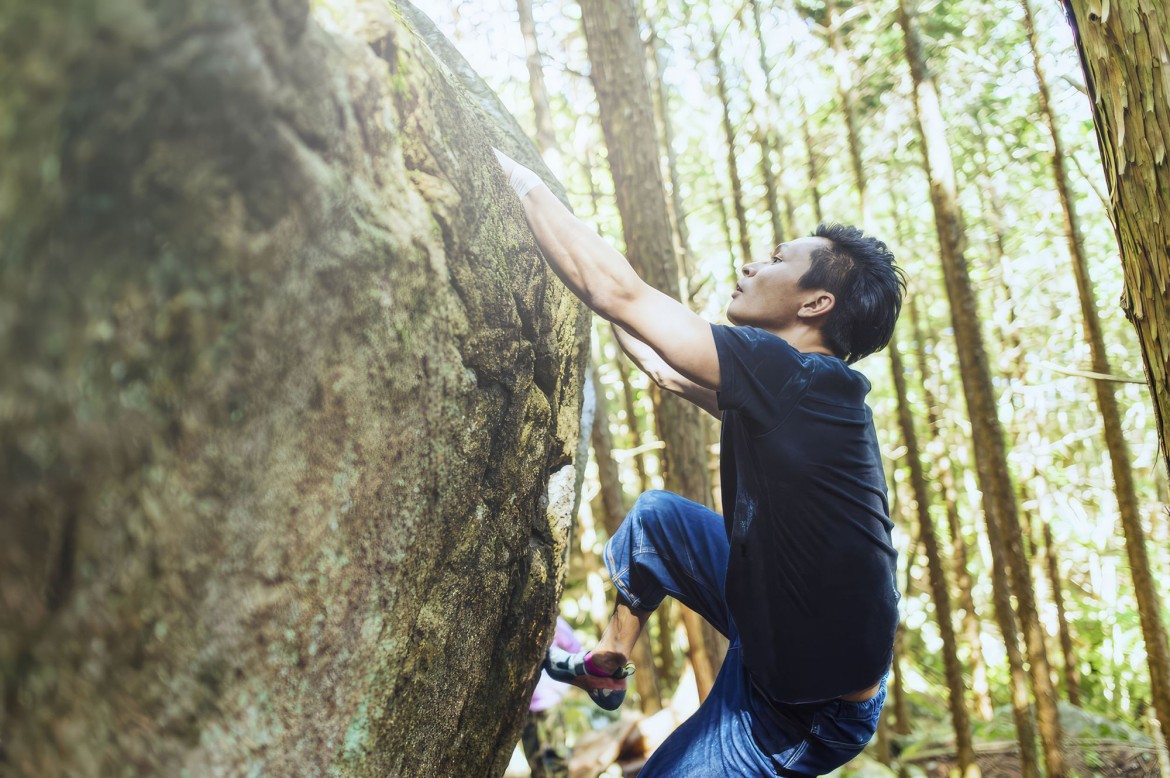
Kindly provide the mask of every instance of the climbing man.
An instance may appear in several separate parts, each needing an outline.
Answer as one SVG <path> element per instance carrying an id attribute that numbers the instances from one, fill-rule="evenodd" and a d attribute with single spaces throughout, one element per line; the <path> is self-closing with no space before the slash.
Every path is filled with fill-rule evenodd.
<path id="1" fill-rule="evenodd" d="M 870 409 L 864 402 L 871 384 L 848 365 L 884 347 L 892 336 L 906 283 L 885 244 L 850 226 L 820 225 L 812 236 L 784 242 L 766 259 L 743 266 L 726 313 L 733 326 L 713 325 L 640 279 L 625 258 L 567 210 L 533 172 L 496 151 L 547 262 L 572 292 L 614 326 L 623 349 L 659 384 L 722 419 L 721 480 L 724 516 L 674 494 L 655 490 L 642 495 L 604 549 L 606 566 L 617 590 L 615 611 L 593 651 L 573 654 L 551 647 L 543 665 L 551 676 L 585 689 L 599 706 L 614 710 L 624 699 L 629 655 L 650 613 L 669 594 L 699 613 L 731 642 L 709 698 L 656 750 L 640 773 L 644 778 L 689 776 L 822 775 L 856 757 L 873 736 L 884 701 L 897 620 L 896 558 L 882 466 Z"/>

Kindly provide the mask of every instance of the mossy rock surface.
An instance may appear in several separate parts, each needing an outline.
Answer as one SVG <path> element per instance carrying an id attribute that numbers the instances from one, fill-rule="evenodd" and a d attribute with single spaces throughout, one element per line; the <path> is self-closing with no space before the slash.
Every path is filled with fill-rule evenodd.
<path id="1" fill-rule="evenodd" d="M 383 9 L 356 39 L 327 33 L 311 18 L 306 0 L 47 1 L 14 9 L 0 32 L 6 59 L 0 94 L 0 405 L 0 665 L 4 686 L 0 768 L 27 775 L 218 774 L 475 775 L 501 772 L 514 742 L 555 608 L 573 499 L 587 332 L 586 314 L 547 271 L 489 149 L 488 135 L 429 51 L 392 9 Z"/>

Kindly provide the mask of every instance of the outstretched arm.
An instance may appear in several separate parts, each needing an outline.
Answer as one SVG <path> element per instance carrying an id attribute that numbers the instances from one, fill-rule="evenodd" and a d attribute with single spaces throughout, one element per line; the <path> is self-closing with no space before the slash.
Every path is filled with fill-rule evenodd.
<path id="1" fill-rule="evenodd" d="M 550 266 L 573 293 L 600 316 L 624 328 L 656 353 L 668 367 L 688 382 L 713 393 L 720 388 L 718 357 L 710 325 L 684 305 L 645 283 L 622 255 L 610 246 L 591 228 L 575 217 L 532 172 L 497 152 L 511 185 L 520 197 L 527 220 Z"/>
<path id="2" fill-rule="evenodd" d="M 612 328 L 617 342 L 630 359 L 660 387 L 675 394 L 693 403 L 717 418 L 721 418 L 721 412 L 718 407 L 716 392 L 691 381 L 669 366 L 661 356 L 646 344 L 636 338 L 618 324 L 613 324 Z"/>

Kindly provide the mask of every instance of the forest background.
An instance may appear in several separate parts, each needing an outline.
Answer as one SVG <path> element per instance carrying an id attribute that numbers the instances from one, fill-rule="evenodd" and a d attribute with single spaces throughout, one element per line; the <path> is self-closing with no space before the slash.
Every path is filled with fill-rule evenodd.
<path id="1" fill-rule="evenodd" d="M 1084 77 L 1063 8 L 1052 2 L 945 0 L 930 3 L 789 1 L 772 4 L 644 0 L 636 11 L 641 57 L 652 95 L 662 182 L 670 213 L 679 295 L 712 321 L 720 321 L 740 265 L 769 257 L 771 246 L 826 221 L 856 223 L 888 241 L 910 279 L 910 294 L 896 337 L 896 352 L 874 355 L 856 366 L 873 382 L 872 405 L 888 475 L 904 596 L 899 658 L 876 759 L 926 762 L 923 755 L 969 762 L 970 730 L 985 757 L 1031 739 L 1020 706 L 1038 702 L 1035 675 L 1027 691 L 1011 681 L 1012 652 L 1033 668 L 1037 646 L 1023 639 L 1026 623 L 1003 640 L 1005 614 L 996 611 L 1000 551 L 989 538 L 973 438 L 980 427 L 1001 425 L 1005 470 L 992 473 L 1017 506 L 1022 550 L 1065 735 L 1086 744 L 1072 759 L 1091 765 L 1117 740 L 1150 747 L 1160 739 L 1142 621 L 1120 505 L 1135 511 L 1159 618 L 1164 624 L 1170 567 L 1167 483 L 1137 338 L 1121 307 L 1123 280 Z M 606 49 L 581 23 L 601 5 L 560 0 L 489 0 L 421 5 L 527 128 L 579 214 L 621 249 L 625 242 L 593 76 Z M 671 486 L 664 464 L 659 390 L 620 356 L 607 327 L 594 325 L 592 370 L 598 410 L 589 472 L 561 612 L 588 642 L 609 613 L 600 554 L 608 532 L 641 490 Z M 699 697 L 708 689 L 721 646 L 676 607 L 653 621 L 632 706 L 650 715 L 695 684 Z M 959 260 L 966 265 L 976 305 L 952 318 L 922 140 L 940 129 L 930 153 L 936 161 L 941 140 L 953 160 L 960 226 Z M 958 337 L 966 325 L 982 337 L 994 405 L 974 413 Z M 900 13 L 913 18 L 942 115 L 923 118 L 922 84 L 912 76 Z M 700 432 L 707 458 L 703 498 L 718 506 L 717 424 L 705 422 Z M 570 745 L 606 718 L 572 694 L 565 710 Z M 1101 336 L 1095 353 L 1085 320 L 1096 312 Z M 1041 753 L 1053 760 L 1040 704 Z M 1012 579 L 1011 611 L 1020 611 L 1019 577 Z M 944 580 L 945 606 L 931 586 L 931 573 Z M 326 2 L 342 26 L 346 3 Z"/>

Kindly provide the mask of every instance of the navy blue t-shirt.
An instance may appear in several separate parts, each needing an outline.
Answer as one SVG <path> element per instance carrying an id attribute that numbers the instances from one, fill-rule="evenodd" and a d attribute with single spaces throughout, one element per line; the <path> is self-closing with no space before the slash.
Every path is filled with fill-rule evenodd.
<path id="1" fill-rule="evenodd" d="M 865 689 L 878 682 L 891 664 L 897 619 L 896 551 L 893 547 L 885 480 L 871 412 L 864 401 L 871 384 L 837 357 L 799 352 L 779 337 L 759 328 L 712 325 L 720 366 L 719 408 L 724 411 L 721 447 L 721 488 L 730 549 L 725 595 L 742 643 L 744 663 L 757 686 L 775 701 L 796 703 L 827 700 Z"/>

